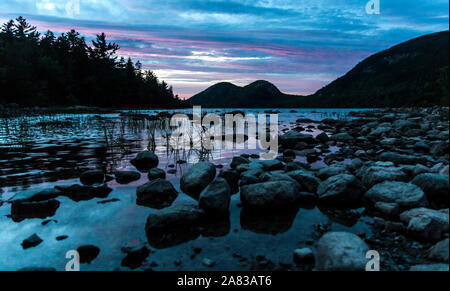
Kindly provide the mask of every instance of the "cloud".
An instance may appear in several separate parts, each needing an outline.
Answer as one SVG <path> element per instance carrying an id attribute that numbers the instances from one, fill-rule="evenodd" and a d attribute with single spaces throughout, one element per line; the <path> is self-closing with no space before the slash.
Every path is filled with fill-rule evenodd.
<path id="1" fill-rule="evenodd" d="M 141 60 L 145 68 L 150 68 L 168 82 L 174 85 L 174 90 L 182 96 L 187 97 L 219 81 L 231 81 L 243 85 L 257 79 L 266 79 L 273 82 L 285 92 L 305 94 L 313 92 L 350 69 L 365 57 L 404 41 L 424 34 L 448 29 L 448 1 L 440 0 L 431 1 L 425 0 L 381 0 L 381 15 L 366 15 L 365 10 L 366 0 L 216 0 L 212 1 L 200 0 L 80 0 L 80 14 L 69 16 L 65 8 L 68 0 L 11 0 L 0 2 L 0 19 L 3 23 L 9 18 L 24 15 L 42 31 L 50 29 L 59 33 L 74 28 L 90 39 L 100 32 L 105 32 L 110 39 L 120 44 L 120 54 Z"/>

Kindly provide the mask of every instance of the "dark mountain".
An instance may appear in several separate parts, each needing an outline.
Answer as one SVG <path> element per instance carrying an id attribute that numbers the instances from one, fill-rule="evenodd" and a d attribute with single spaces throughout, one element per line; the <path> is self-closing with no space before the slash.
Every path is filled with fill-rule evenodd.
<path id="1" fill-rule="evenodd" d="M 244 87 L 239 87 L 230 83 L 224 82 L 213 85 L 204 91 L 194 96 L 188 100 L 191 105 L 200 105 L 204 107 L 232 107 L 236 108 L 241 107 L 273 107 L 277 104 L 281 106 L 286 98 L 291 98 L 291 97 L 280 92 L 277 87 L 269 82 L 260 80 L 252 83 Z"/>
<path id="2" fill-rule="evenodd" d="M 228 83 L 220 83 L 194 96 L 190 100 L 191 104 L 209 107 L 326 107 L 334 108 L 345 107 L 353 108 L 364 107 L 393 107 L 443 105 L 448 107 L 449 101 L 449 31 L 445 31 L 427 35 L 413 39 L 371 56 L 361 62 L 345 75 L 332 82 L 312 95 L 302 97 L 283 94 L 273 85 L 265 81 L 258 81 L 242 88 Z"/>

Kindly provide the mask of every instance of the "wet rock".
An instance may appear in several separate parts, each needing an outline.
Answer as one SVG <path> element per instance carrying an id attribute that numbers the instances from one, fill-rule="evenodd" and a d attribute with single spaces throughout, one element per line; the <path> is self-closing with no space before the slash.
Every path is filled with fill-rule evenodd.
<path id="1" fill-rule="evenodd" d="M 364 271 L 367 262 L 366 258 L 366 254 L 369 248 L 363 240 L 356 235 L 346 232 L 329 232 L 322 236 L 317 245 L 317 260 L 316 269 L 323 271 Z"/>
<path id="2" fill-rule="evenodd" d="M 290 207 L 298 203 L 299 197 L 298 193 L 299 193 L 298 183 L 289 181 L 270 181 L 272 182 L 267 182 L 241 186 L 241 200 L 244 207 L 256 210 L 271 210 Z"/>
<path id="3" fill-rule="evenodd" d="M 154 168 L 150 170 L 148 174 L 148 178 L 151 182 L 151 180 L 162 179 L 166 179 L 166 174 L 164 170 L 159 168 Z"/>
<path id="4" fill-rule="evenodd" d="M 342 174 L 350 174 L 350 173 L 347 168 L 343 165 L 337 164 L 332 164 L 331 166 L 323 168 L 317 173 L 317 175 L 321 180 L 325 180 L 331 177 L 336 176 Z"/>
<path id="5" fill-rule="evenodd" d="M 410 235 L 426 241 L 433 241 L 435 242 L 441 240 L 443 233 L 448 233 L 449 229 L 449 218 L 448 209 L 439 211 L 425 208 L 415 208 L 402 213 L 400 216 L 400 220 L 406 224 L 408 233 Z"/>
<path id="6" fill-rule="evenodd" d="M 11 216 L 14 222 L 19 222 L 25 219 L 38 218 L 44 219 L 45 218 L 50 217 L 55 215 L 56 211 L 60 207 L 60 202 L 54 199 L 42 201 L 27 201 L 21 200 L 13 201 L 11 207 Z"/>
<path id="7" fill-rule="evenodd" d="M 79 253 L 80 263 L 85 263 L 89 264 L 99 255 L 100 251 L 101 250 L 97 247 L 93 245 L 84 245 L 77 248 L 77 252 Z"/>
<path id="8" fill-rule="evenodd" d="M 295 160 L 296 156 L 296 155 L 295 151 L 289 149 L 284 151 L 283 152 L 283 161 L 286 162 L 291 162 Z"/>
<path id="9" fill-rule="evenodd" d="M 331 136 L 330 139 L 337 142 L 350 142 L 354 141 L 354 137 L 347 133 L 338 133 Z"/>
<path id="10" fill-rule="evenodd" d="M 19 193 L 14 196 L 10 201 L 22 200 L 24 201 L 33 202 L 44 201 L 56 198 L 59 196 L 63 195 L 64 193 L 59 190 L 52 188 L 48 188 L 50 189 L 45 189 L 36 193 L 30 193 L 32 194 L 26 193 Z"/>
<path id="11" fill-rule="evenodd" d="M 424 192 L 420 188 L 414 185 L 409 183 L 390 181 L 385 182 L 381 183 L 374 186 L 368 191 L 365 193 L 364 198 L 368 203 L 374 204 L 378 202 L 391 203 L 397 204 L 402 210 L 426 206 L 428 205 Z"/>
<path id="12" fill-rule="evenodd" d="M 320 142 L 325 143 L 329 141 L 330 139 L 328 135 L 324 132 L 320 133 L 320 134 L 316 136 L 316 140 L 318 140 Z"/>
<path id="13" fill-rule="evenodd" d="M 316 142 L 313 136 L 308 134 L 304 134 L 299 132 L 295 130 L 290 130 L 290 131 L 286 133 L 280 137 L 280 143 L 284 148 L 289 149 L 295 148 L 296 144 L 300 142 L 303 142 L 307 144 L 315 144 Z"/>
<path id="14" fill-rule="evenodd" d="M 422 156 L 424 155 L 418 156 L 403 154 L 401 154 L 393 152 L 385 152 L 380 155 L 379 155 L 378 159 L 382 161 L 390 161 L 396 164 L 409 164 L 413 165 L 420 164 L 427 164 L 425 163 L 432 161 Z"/>
<path id="15" fill-rule="evenodd" d="M 178 193 L 174 187 L 169 181 L 161 179 L 156 179 L 138 187 L 136 192 L 137 196 L 137 204 L 139 205 L 148 206 L 153 208 L 160 209 L 170 206 L 173 202 L 178 196 Z"/>
<path id="16" fill-rule="evenodd" d="M 439 242 L 428 250 L 427 254 L 427 258 L 433 261 L 445 263 L 449 263 L 449 240 L 448 238 L 444 240 Z"/>
<path id="17" fill-rule="evenodd" d="M 321 182 L 313 173 L 305 170 L 295 170 L 297 171 L 288 172 L 287 175 L 288 175 L 299 183 L 302 189 L 303 190 L 309 192 L 316 193 L 318 187 Z"/>
<path id="18" fill-rule="evenodd" d="M 128 251 L 126 257 L 122 260 L 121 265 L 127 267 L 131 269 L 135 269 L 141 266 L 142 264 L 150 254 L 150 250 L 145 246 L 143 246 L 139 248 L 135 248 Z"/>
<path id="19" fill-rule="evenodd" d="M 225 214 L 229 212 L 229 210 L 231 191 L 227 181 L 223 178 L 216 178 L 202 191 L 199 197 L 199 206 L 208 214 L 217 214 L 221 215 Z"/>
<path id="20" fill-rule="evenodd" d="M 226 171 L 221 171 L 218 176 L 218 177 L 223 178 L 227 181 L 230 187 L 231 194 L 234 194 L 239 192 L 239 174 L 237 171 L 233 170 L 224 170 Z"/>
<path id="21" fill-rule="evenodd" d="M 399 205 L 397 203 L 393 203 L 381 202 L 381 201 L 375 203 L 374 208 L 381 212 L 382 213 L 389 216 L 395 216 L 399 215 L 401 210 L 400 209 Z"/>
<path id="22" fill-rule="evenodd" d="M 21 245 L 22 245 L 23 249 L 26 249 L 34 247 L 38 245 L 43 241 L 37 234 L 33 234 L 33 235 L 23 241 Z"/>
<path id="23" fill-rule="evenodd" d="M 263 170 L 266 171 L 270 171 L 283 170 L 284 167 L 282 162 L 278 160 L 262 160 L 264 161 L 260 161 L 260 163 L 263 167 Z"/>
<path id="24" fill-rule="evenodd" d="M 414 176 L 414 177 L 424 173 L 429 173 L 433 171 L 429 168 L 423 165 L 419 164 L 418 164 L 413 168 L 412 172 L 412 176 Z"/>
<path id="25" fill-rule="evenodd" d="M 148 216 L 145 228 L 148 240 L 150 245 L 156 248 L 161 249 L 177 245 L 197 238 L 200 234 L 199 228 L 205 212 L 194 205 L 182 204 L 175 206 L 156 211 L 152 213 Z"/>
<path id="26" fill-rule="evenodd" d="M 428 200 L 433 207 L 440 208 L 444 208 L 449 207 L 450 194 L 449 193 L 449 177 L 445 175 L 436 174 L 430 173 L 425 173 L 417 176 L 413 179 L 411 183 L 415 184 L 423 190 Z"/>
<path id="27" fill-rule="evenodd" d="M 105 176 L 102 170 L 89 170 L 84 172 L 83 172 L 80 177 L 80 180 L 82 184 L 87 185 L 101 184 L 104 182 Z"/>
<path id="28" fill-rule="evenodd" d="M 396 181 L 407 182 L 409 179 L 408 175 L 398 167 L 388 167 L 376 166 L 372 166 L 365 169 L 362 179 L 363 184 L 368 188 L 385 181 Z"/>
<path id="29" fill-rule="evenodd" d="M 317 192 L 320 203 L 331 204 L 338 206 L 351 205 L 359 202 L 363 195 L 365 190 L 364 186 L 362 184 L 355 176 L 346 174 L 342 174 L 335 176 L 331 177 L 326 180 L 319 185 Z"/>
<path id="30" fill-rule="evenodd" d="M 234 169 L 238 166 L 242 164 L 249 164 L 250 162 L 251 161 L 246 158 L 241 156 L 234 156 L 230 165 L 231 168 Z"/>
<path id="31" fill-rule="evenodd" d="M 66 239 L 69 237 L 67 235 L 64 235 L 56 237 L 57 242 L 58 241 L 61 241 Z"/>
<path id="32" fill-rule="evenodd" d="M 180 187 L 183 192 L 197 199 L 199 195 L 215 177 L 216 173 L 216 169 L 213 163 L 206 162 L 200 162 L 190 167 L 182 177 L 180 181 Z"/>
<path id="33" fill-rule="evenodd" d="M 242 164 L 238 166 L 237 165 L 236 171 L 240 173 L 250 171 L 263 171 L 263 166 L 261 163 L 257 162 L 252 162 L 248 164 Z"/>
<path id="34" fill-rule="evenodd" d="M 408 270 L 411 271 L 419 272 L 428 271 L 439 271 L 448 272 L 449 270 L 449 265 L 447 264 L 431 264 L 427 265 L 417 265 L 413 266 Z"/>
<path id="35" fill-rule="evenodd" d="M 136 181 L 140 179 L 141 175 L 140 173 L 133 171 L 117 171 L 113 174 L 115 175 L 116 182 L 120 184 L 128 184 L 134 181 Z"/>
<path id="36" fill-rule="evenodd" d="M 150 151 L 144 151 L 140 153 L 135 157 L 135 158 L 130 161 L 132 165 L 136 167 L 139 170 L 147 171 L 158 166 L 159 162 L 158 156 L 152 152 Z"/>
<path id="37" fill-rule="evenodd" d="M 295 250 L 293 255 L 294 261 L 295 263 L 300 265 L 305 264 L 314 264 L 315 259 L 313 251 L 309 248 L 304 248 L 300 249 L 297 249 Z"/>

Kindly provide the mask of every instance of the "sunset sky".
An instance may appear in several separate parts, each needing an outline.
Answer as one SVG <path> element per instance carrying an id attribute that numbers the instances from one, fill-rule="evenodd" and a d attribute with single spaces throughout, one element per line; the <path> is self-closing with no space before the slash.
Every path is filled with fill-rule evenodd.
<path id="1" fill-rule="evenodd" d="M 380 0 L 380 14 L 366 14 L 366 0 L 218 0 L 214 1 L 196 0 L 168 0 L 164 1 L 124 0 L 1 0 L 0 5 L 0 22 L 23 15 L 41 31 L 65 32 L 73 28 L 91 40 L 97 33 L 105 32 L 109 39 L 120 44 L 121 48 L 119 54 L 141 61 L 145 68 L 151 69 L 161 78 L 173 86 L 175 92 L 185 99 L 218 82 L 227 81 L 240 85 L 245 85 L 255 80 L 264 79 L 273 83 L 286 93 L 310 94 L 345 73 L 365 57 L 404 41 L 425 34 L 449 29 L 449 0 Z M 65 9 L 69 1 L 74 4 L 79 1 L 79 9 Z"/>

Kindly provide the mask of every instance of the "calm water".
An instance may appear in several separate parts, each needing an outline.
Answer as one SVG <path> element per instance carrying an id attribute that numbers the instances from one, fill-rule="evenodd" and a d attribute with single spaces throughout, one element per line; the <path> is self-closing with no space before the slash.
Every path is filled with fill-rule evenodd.
<path id="1" fill-rule="evenodd" d="M 171 129 L 165 124 L 157 124 L 153 121 L 138 119 L 112 114 L 101 115 L 83 114 L 28 117 L 1 120 L 0 131 L 0 171 L 1 201 L 8 202 L 57 185 L 70 185 L 79 183 L 79 174 L 87 168 L 100 168 L 110 173 L 116 170 L 135 170 L 129 161 L 141 150 L 154 147 L 160 161 L 159 167 L 166 170 L 176 169 L 176 173 L 167 175 L 167 179 L 172 182 L 180 194 L 174 204 L 196 202 L 179 190 L 179 179 L 185 169 L 200 159 L 208 159 L 219 167 L 227 168 L 233 156 L 244 153 L 259 153 L 259 150 L 231 150 L 217 149 L 207 153 L 193 150 L 175 153 L 166 148 L 166 138 Z M 107 183 L 113 190 L 106 199 L 118 199 L 117 202 L 102 204 L 96 203 L 104 199 L 76 202 L 64 197 L 56 198 L 62 203 L 51 221 L 44 226 L 41 219 L 28 219 L 16 224 L 10 217 L 10 203 L 4 203 L 0 208 L 0 270 L 14 270 L 29 266 L 52 267 L 63 271 L 67 261 L 65 253 L 82 245 L 93 244 L 102 249 L 99 255 L 90 265 L 82 264 L 81 270 L 104 270 L 127 269 L 119 266 L 125 255 L 120 249 L 126 245 L 147 241 L 144 227 L 147 216 L 154 209 L 136 205 L 136 187 L 147 182 L 147 175 L 143 173 L 140 180 L 127 185 L 119 185 L 112 181 Z M 232 197 L 229 220 L 212 222 L 210 227 L 178 245 L 163 249 L 151 246 L 152 252 L 140 270 L 150 267 L 155 270 L 200 270 L 209 268 L 202 265 L 202 259 L 207 258 L 216 261 L 215 270 L 242 270 L 285 267 L 292 264 L 292 253 L 294 249 L 313 243 L 323 229 L 344 230 L 370 233 L 370 218 L 361 216 L 361 209 L 343 213 L 317 209 L 300 209 L 291 213 L 257 216 L 247 213 L 240 208 L 239 193 Z M 279 128 L 280 133 L 296 126 L 297 119 L 306 118 L 319 121 L 325 118 L 347 119 L 350 109 L 320 110 L 288 109 L 280 109 Z M 21 242 L 35 232 L 44 240 L 41 244 L 31 249 L 22 250 Z M 237 109 L 208 109 L 203 112 L 225 113 Z M 257 263 L 258 256 L 265 256 L 272 264 L 262 265 Z M 263 113 L 266 109 L 241 109 L 247 113 Z M 201 253 L 193 257 L 193 247 L 201 247 Z M 67 240 L 57 241 L 56 236 L 69 235 Z M 315 127 L 308 133 L 316 135 L 322 132 Z M 157 110 L 140 113 L 152 115 L 161 112 Z M 175 111 L 193 113 L 191 109 Z M 188 162 L 185 164 L 176 164 L 180 160 Z M 309 123 L 297 124 L 306 127 Z"/>

